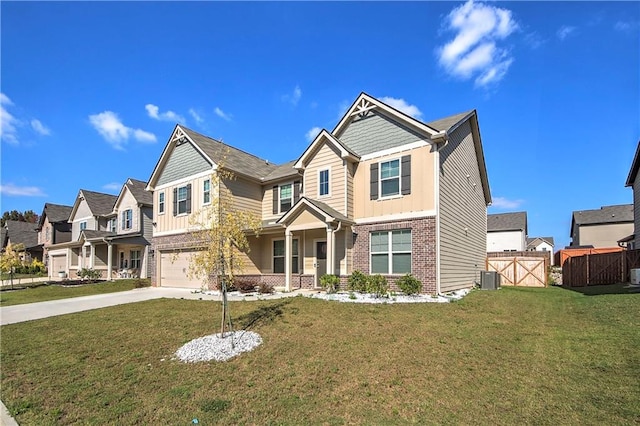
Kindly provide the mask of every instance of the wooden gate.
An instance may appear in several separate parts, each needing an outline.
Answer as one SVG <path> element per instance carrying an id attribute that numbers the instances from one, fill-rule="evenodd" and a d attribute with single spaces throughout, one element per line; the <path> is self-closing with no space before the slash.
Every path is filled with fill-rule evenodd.
<path id="1" fill-rule="evenodd" d="M 501 276 L 501 285 L 506 285 L 536 287 L 546 287 L 547 283 L 547 266 L 545 258 L 535 257 L 491 257 L 487 259 L 487 271 L 497 271 Z"/>

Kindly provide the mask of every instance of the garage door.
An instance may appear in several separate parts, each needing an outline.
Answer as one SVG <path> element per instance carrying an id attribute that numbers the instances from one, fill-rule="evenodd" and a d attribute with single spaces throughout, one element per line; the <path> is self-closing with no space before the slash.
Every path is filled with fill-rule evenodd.
<path id="1" fill-rule="evenodd" d="M 66 255 L 61 255 L 57 256 L 51 256 L 50 260 L 51 262 L 49 266 L 50 267 L 49 276 L 57 276 L 59 271 L 66 271 L 67 262 L 66 259 Z"/>
<path id="2" fill-rule="evenodd" d="M 160 286 L 165 287 L 178 287 L 199 289 L 203 287 L 201 278 L 189 278 L 189 266 L 191 259 L 192 252 L 186 251 L 184 252 L 171 252 L 161 253 L 160 274 Z"/>

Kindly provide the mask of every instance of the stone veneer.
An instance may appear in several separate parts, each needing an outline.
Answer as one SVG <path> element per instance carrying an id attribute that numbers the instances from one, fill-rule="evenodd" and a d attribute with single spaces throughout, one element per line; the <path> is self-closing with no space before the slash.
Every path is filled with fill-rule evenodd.
<path id="1" fill-rule="evenodd" d="M 370 259 L 369 252 L 371 232 L 407 229 L 411 229 L 412 247 L 411 270 L 412 275 L 422 282 L 422 292 L 433 294 L 437 293 L 436 282 L 436 217 L 426 217 L 420 219 L 380 222 L 353 226 L 353 232 L 357 234 L 354 242 L 353 253 L 353 270 L 358 270 L 366 274 L 370 272 Z M 390 289 L 394 291 L 399 291 L 394 281 L 401 276 L 394 275 L 385 275 L 389 283 Z M 348 277 L 341 277 L 341 287 L 345 288 Z"/>

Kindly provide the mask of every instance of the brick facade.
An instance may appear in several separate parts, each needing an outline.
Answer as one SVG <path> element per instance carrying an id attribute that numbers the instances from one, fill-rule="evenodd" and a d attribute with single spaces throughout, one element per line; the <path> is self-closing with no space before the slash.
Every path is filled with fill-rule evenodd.
<path id="1" fill-rule="evenodd" d="M 195 241 L 192 233 L 182 233 L 173 235 L 153 237 L 151 247 L 149 259 L 151 270 L 151 285 L 155 287 L 157 284 L 157 264 L 160 260 L 160 251 L 193 249 L 198 247 L 197 241 Z"/>
<path id="2" fill-rule="evenodd" d="M 358 270 L 366 274 L 370 272 L 370 257 L 369 252 L 371 232 L 407 229 L 411 230 L 412 249 L 411 266 L 412 275 L 422 282 L 422 293 L 435 294 L 437 290 L 436 285 L 437 270 L 436 265 L 436 217 L 426 217 L 420 219 L 380 222 L 353 226 L 353 232 L 357 235 L 354 242 L 353 255 L 353 270 Z M 392 275 L 386 275 L 391 290 L 400 291 L 395 285 L 395 280 L 400 276 Z M 346 288 L 347 277 L 341 277 L 341 287 Z"/>

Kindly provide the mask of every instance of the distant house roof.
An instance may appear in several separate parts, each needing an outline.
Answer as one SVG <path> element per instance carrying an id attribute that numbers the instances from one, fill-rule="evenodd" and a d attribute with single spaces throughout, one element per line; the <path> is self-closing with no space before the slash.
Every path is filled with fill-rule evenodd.
<path id="1" fill-rule="evenodd" d="M 576 211 L 573 212 L 572 222 L 577 225 L 587 225 L 613 223 L 628 222 L 633 222 L 634 218 L 633 204 L 620 205 L 604 206 L 599 209 Z"/>
<path id="2" fill-rule="evenodd" d="M 5 247 L 7 243 L 8 237 L 7 231 L 5 227 L 1 227 L 0 230 L 0 250 L 3 250 Z"/>
<path id="3" fill-rule="evenodd" d="M 118 197 L 113 195 L 108 194 L 85 190 L 80 190 L 91 211 L 93 215 L 100 216 L 106 216 L 112 213 L 113 207 Z"/>
<path id="4" fill-rule="evenodd" d="M 542 242 L 545 242 L 552 246 L 554 246 L 554 241 L 553 237 L 533 237 L 531 238 L 527 238 L 527 248 L 531 248 L 536 246 Z"/>
<path id="5" fill-rule="evenodd" d="M 125 184 L 125 185 L 139 204 L 151 206 L 153 205 L 153 195 L 150 191 L 146 191 L 147 182 L 129 178 Z"/>
<path id="6" fill-rule="evenodd" d="M 487 215 L 487 232 L 514 231 L 521 230 L 527 233 L 527 212 L 512 212 L 510 213 L 504 213 Z"/>
<path id="7" fill-rule="evenodd" d="M 5 223 L 6 232 L 7 230 L 8 240 L 13 244 L 23 244 L 26 249 L 38 246 L 38 235 L 36 229 L 38 225 L 34 223 L 9 220 Z"/>
<path id="8" fill-rule="evenodd" d="M 636 151 L 632 163 L 629 174 L 627 178 L 625 186 L 627 187 L 632 186 L 636 178 L 638 171 L 640 167 L 640 141 L 638 141 Z"/>
<path id="9" fill-rule="evenodd" d="M 73 208 L 72 206 L 54 204 L 52 203 L 45 203 L 42 214 L 40 216 L 37 228 L 41 228 L 44 223 L 46 217 L 50 223 L 54 223 L 67 222 L 69 218 Z"/>

